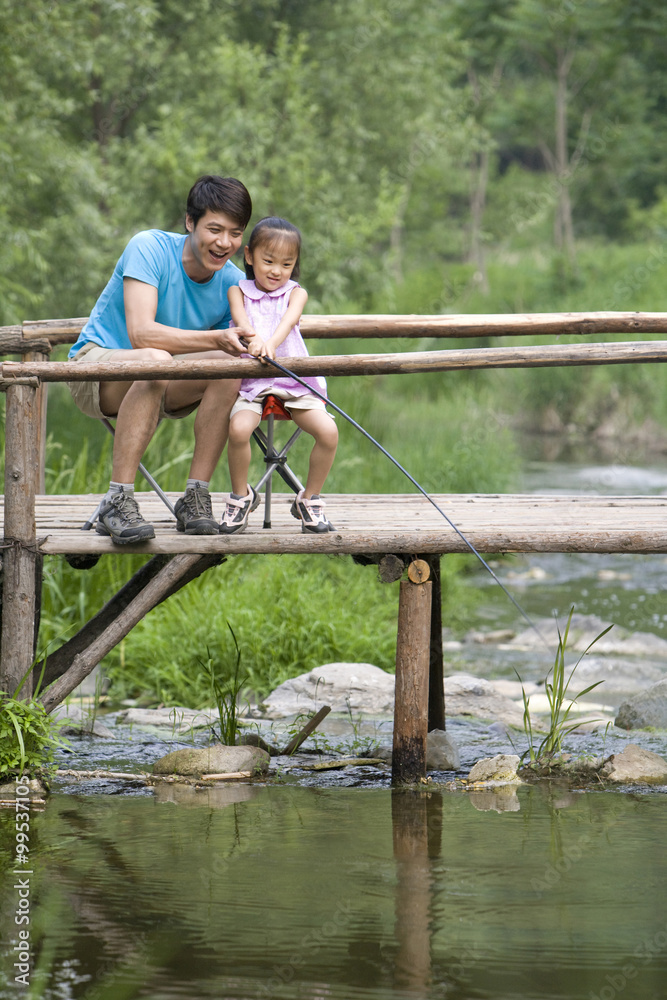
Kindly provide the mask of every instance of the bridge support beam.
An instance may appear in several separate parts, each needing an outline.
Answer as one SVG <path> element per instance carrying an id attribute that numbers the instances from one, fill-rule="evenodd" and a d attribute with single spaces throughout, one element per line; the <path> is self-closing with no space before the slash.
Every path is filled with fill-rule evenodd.
<path id="1" fill-rule="evenodd" d="M 429 678 L 428 701 L 428 731 L 439 730 L 444 731 L 446 727 L 442 631 L 442 609 L 441 564 L 440 556 L 435 553 L 419 557 L 429 564 L 432 589 L 430 629 Z"/>
<path id="2" fill-rule="evenodd" d="M 426 561 L 417 559 L 408 568 L 409 579 L 400 583 L 397 644 L 392 770 L 392 785 L 413 784 L 426 777 L 426 745 L 428 726 L 428 710 L 432 585 L 429 579 L 430 570 Z"/>
<path id="3" fill-rule="evenodd" d="M 7 396 L 5 431 L 5 493 L 2 607 L 2 632 L 0 642 L 0 689 L 12 695 L 25 676 L 19 697 L 26 699 L 32 695 L 32 678 L 30 672 L 34 651 L 38 557 L 36 550 L 35 498 L 39 474 L 38 429 L 40 417 L 36 384 L 5 384 Z"/>
<path id="4" fill-rule="evenodd" d="M 47 713 L 51 712 L 88 676 L 103 657 L 121 641 L 144 616 L 178 587 L 179 580 L 191 573 L 202 558 L 199 554 L 179 554 L 170 559 L 129 603 L 106 626 L 88 647 L 75 655 L 68 670 L 55 681 L 40 697 Z"/>

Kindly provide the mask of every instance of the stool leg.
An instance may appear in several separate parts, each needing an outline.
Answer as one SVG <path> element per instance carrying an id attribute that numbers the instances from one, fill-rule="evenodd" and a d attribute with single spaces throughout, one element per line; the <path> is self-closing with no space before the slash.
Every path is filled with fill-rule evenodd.
<path id="1" fill-rule="evenodd" d="M 271 529 L 271 510 L 272 488 L 272 470 L 265 484 L 265 495 L 264 516 L 263 529 Z M 274 440 L 274 417 L 271 413 L 267 419 L 267 457 L 273 457 L 275 453 Z"/>

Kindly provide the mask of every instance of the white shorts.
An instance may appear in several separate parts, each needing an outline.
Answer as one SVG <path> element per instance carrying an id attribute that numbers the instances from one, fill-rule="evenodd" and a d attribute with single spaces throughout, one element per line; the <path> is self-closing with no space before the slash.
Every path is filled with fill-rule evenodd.
<path id="1" fill-rule="evenodd" d="M 249 411 L 262 415 L 266 397 L 272 395 L 280 399 L 288 411 L 295 409 L 308 410 L 326 410 L 325 402 L 309 392 L 299 397 L 290 396 L 288 391 L 279 388 L 269 390 L 262 395 L 256 397 L 251 401 L 239 396 L 234 404 L 230 414 L 230 420 L 237 412 Z"/>

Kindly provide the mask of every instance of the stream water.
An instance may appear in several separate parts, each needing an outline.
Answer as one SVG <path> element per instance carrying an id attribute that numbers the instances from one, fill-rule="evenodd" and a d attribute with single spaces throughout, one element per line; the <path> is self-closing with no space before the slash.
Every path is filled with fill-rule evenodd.
<path id="1" fill-rule="evenodd" d="M 189 787 L 59 781 L 44 807 L 31 812 L 27 837 L 30 865 L 18 866 L 15 810 L 0 809 L 0 950 L 4 961 L 0 997 L 103 1000 L 182 998 L 380 1000 L 477 1000 L 663 1000 L 667 995 L 665 790 L 635 787 L 612 791 L 533 786 L 465 793 L 448 788 L 446 774 L 416 791 L 391 790 L 386 773 L 371 767 L 319 778 L 279 766 L 268 781 L 199 791 Z M 666 557 L 548 556 L 499 560 L 497 569 L 531 616 L 567 615 L 570 605 L 628 629 L 667 636 L 667 608 L 662 596 Z M 538 457 L 525 465 L 523 489 L 667 494 L 667 468 L 541 462 Z M 63 764 L 76 767 L 142 768 L 171 748 L 153 734 L 120 730 L 116 741 L 81 741 Z M 451 643 L 448 666 L 490 677 L 510 677 L 518 659 L 503 644 Z M 461 747 L 463 764 L 509 747 L 503 728 L 454 719 L 448 728 Z M 484 595 L 470 627 L 479 631 L 523 627 L 504 595 L 475 574 Z M 632 741 L 667 755 L 666 733 L 616 734 L 609 735 L 608 752 Z M 29 988 L 15 981 L 19 936 L 30 953 Z M 526 680 L 545 674 L 539 652 L 520 653 Z M 599 736 L 582 737 L 578 749 L 599 750 Z M 381 739 L 390 739 L 386 723 L 372 723 Z M 622 674 L 649 667 L 638 657 Z M 667 665 L 656 660 L 649 668 L 664 676 Z"/>

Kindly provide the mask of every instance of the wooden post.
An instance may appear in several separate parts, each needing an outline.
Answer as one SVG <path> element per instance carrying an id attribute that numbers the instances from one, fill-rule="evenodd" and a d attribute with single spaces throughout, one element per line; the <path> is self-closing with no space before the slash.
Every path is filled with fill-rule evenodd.
<path id="1" fill-rule="evenodd" d="M 36 594 L 36 549 L 35 498 L 38 475 L 38 420 L 37 385 L 16 384 L 7 386 L 5 438 L 5 479 L 3 609 L 0 648 L 0 689 L 12 695 L 27 673 L 20 695 L 23 700 L 32 696 L 32 679 L 29 673 L 33 658 Z"/>
<path id="2" fill-rule="evenodd" d="M 37 416 L 36 414 L 38 470 L 36 485 L 36 491 L 41 494 L 45 493 L 45 455 L 46 449 L 47 425 L 48 383 L 41 381 L 37 387 L 36 396 Z M 33 350 L 24 355 L 24 362 L 36 362 L 49 361 L 49 354 L 41 350 Z"/>
<path id="3" fill-rule="evenodd" d="M 408 569 L 409 580 L 400 583 L 396 664 L 396 677 L 393 742 L 392 785 L 414 783 L 426 776 L 426 741 L 428 726 L 428 698 L 432 583 L 428 580 L 429 568 L 423 560 L 415 560 Z"/>
<path id="4" fill-rule="evenodd" d="M 36 398 L 37 414 L 36 418 L 37 432 L 37 470 L 36 489 L 37 493 L 42 494 L 46 493 L 45 477 L 47 426 L 48 384 L 42 380 L 37 387 Z M 44 557 L 37 553 L 35 561 L 35 603 L 33 653 L 33 660 L 36 658 L 41 616 L 43 571 Z M 49 353 L 39 349 L 24 354 L 24 362 L 40 362 L 49 360 Z"/>
<path id="5" fill-rule="evenodd" d="M 428 704 L 428 731 L 437 730 L 445 730 L 446 726 L 445 707 L 442 631 L 442 607 L 440 555 L 429 555 L 420 557 L 429 563 L 432 583 L 432 591 L 430 635 L 429 689 Z"/>

